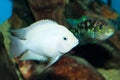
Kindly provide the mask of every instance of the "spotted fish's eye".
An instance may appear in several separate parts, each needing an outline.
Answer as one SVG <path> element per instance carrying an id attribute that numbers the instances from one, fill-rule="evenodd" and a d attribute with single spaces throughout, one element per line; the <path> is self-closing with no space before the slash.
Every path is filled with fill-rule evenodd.
<path id="1" fill-rule="evenodd" d="M 67 40 L 67 38 L 65 37 L 63 37 L 63 40 Z"/>

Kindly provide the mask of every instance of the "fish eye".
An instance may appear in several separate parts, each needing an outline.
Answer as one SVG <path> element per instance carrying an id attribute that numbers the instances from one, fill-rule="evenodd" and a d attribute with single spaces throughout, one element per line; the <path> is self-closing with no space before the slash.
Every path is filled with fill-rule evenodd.
<path id="1" fill-rule="evenodd" d="M 63 40 L 67 40 L 67 38 L 65 37 L 63 37 Z"/>

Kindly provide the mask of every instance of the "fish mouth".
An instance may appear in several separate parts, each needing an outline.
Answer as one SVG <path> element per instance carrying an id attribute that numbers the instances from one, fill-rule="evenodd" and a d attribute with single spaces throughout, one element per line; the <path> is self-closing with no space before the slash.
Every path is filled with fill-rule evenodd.
<path id="1" fill-rule="evenodd" d="M 114 29 L 110 29 L 105 32 L 97 33 L 95 35 L 95 39 L 100 40 L 105 40 L 112 36 L 114 34 L 115 30 Z"/>
<path id="2" fill-rule="evenodd" d="M 77 38 L 77 41 L 76 41 L 74 46 L 73 47 L 77 46 L 79 44 L 79 40 Z"/>
<path id="3" fill-rule="evenodd" d="M 105 40 L 112 36 L 114 33 L 110 33 L 108 34 L 104 34 L 98 37 L 97 39 L 100 40 Z"/>

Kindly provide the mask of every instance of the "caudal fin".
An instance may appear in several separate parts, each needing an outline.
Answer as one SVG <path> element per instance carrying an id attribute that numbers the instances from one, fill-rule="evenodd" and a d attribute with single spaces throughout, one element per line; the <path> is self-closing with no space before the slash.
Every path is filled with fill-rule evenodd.
<path id="1" fill-rule="evenodd" d="M 23 44 L 23 40 L 20 40 L 19 38 L 12 36 L 10 36 L 10 41 L 11 39 L 10 44 L 10 57 L 13 58 L 20 56 L 25 50 L 25 48 Z"/>

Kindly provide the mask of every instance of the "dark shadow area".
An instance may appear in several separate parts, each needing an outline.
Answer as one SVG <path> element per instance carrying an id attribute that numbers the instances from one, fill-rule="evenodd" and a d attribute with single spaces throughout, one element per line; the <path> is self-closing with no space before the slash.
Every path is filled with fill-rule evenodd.
<path id="1" fill-rule="evenodd" d="M 111 56 L 110 52 L 107 51 L 107 50 L 100 46 L 96 44 L 89 44 L 82 46 L 76 46 L 78 47 L 74 48 L 75 52 L 75 54 L 73 54 L 73 55 L 81 57 L 85 59 L 92 65 L 95 67 L 104 67 L 105 63 L 107 63 L 108 60 L 112 58 L 112 54 Z"/>

